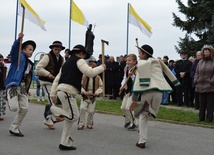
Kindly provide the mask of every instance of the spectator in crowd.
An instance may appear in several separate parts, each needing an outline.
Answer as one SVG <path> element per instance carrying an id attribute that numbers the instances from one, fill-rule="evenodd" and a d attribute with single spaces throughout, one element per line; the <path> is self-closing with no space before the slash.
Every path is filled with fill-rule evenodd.
<path id="1" fill-rule="evenodd" d="M 191 85 L 191 81 L 190 72 L 192 66 L 192 62 L 188 60 L 188 55 L 186 51 L 180 51 L 180 55 L 182 59 L 177 61 L 176 60 L 174 71 L 175 69 L 177 79 L 178 79 L 181 84 L 181 85 L 176 88 L 177 98 L 177 105 L 179 106 L 186 105 L 184 106 L 189 106 L 189 94 Z M 184 101 L 183 99 L 184 97 Z"/>
<path id="2" fill-rule="evenodd" d="M 191 76 L 191 72 L 190 70 L 190 74 L 191 84 L 190 88 L 189 92 L 190 90 L 189 95 L 189 105 L 190 107 L 194 107 L 194 99 L 195 97 L 194 96 L 195 92 L 194 94 L 195 91 L 193 86 L 192 88 L 193 78 Z M 189 61 L 193 62 L 192 63 L 192 67 L 195 61 L 195 58 L 192 56 L 189 57 Z"/>
<path id="3" fill-rule="evenodd" d="M 5 82 L 7 69 L 4 64 L 4 58 L 2 54 L 0 54 L 0 121 L 4 120 L 3 115 L 7 114 L 5 113 L 6 109 L 6 97 Z"/>
<path id="4" fill-rule="evenodd" d="M 124 57 L 122 54 L 119 58 L 119 62 L 120 70 L 119 68 L 120 76 L 120 84 L 122 82 L 124 75 L 124 69 L 126 65 L 126 61 L 124 60 L 128 58 L 126 57 L 125 59 Z M 123 91 L 120 95 L 120 98 L 123 99 L 124 93 Z"/>
<path id="5" fill-rule="evenodd" d="M 191 57 L 190 55 L 189 60 L 190 61 L 193 63 L 194 63 L 195 59 L 192 55 Z"/>
<path id="6" fill-rule="evenodd" d="M 36 71 L 35 70 L 35 75 L 33 75 L 32 80 L 34 80 L 36 83 L 36 87 L 37 85 L 36 90 L 37 101 L 40 102 L 40 99 L 42 99 L 42 101 L 45 101 L 45 93 L 43 88 L 42 86 L 42 91 L 41 95 L 43 96 L 40 96 L 40 92 L 41 86 L 39 79 L 39 77 Z M 40 56 L 39 60 L 35 65 L 35 67 L 42 58 L 43 58 L 44 54 L 40 54 Z"/>
<path id="7" fill-rule="evenodd" d="M 102 54 L 100 54 L 97 61 L 97 66 L 101 65 L 102 63 Z"/>
<path id="8" fill-rule="evenodd" d="M 7 71 L 9 71 L 11 63 L 11 54 L 8 54 L 6 58 L 7 59 L 4 59 L 5 66 L 7 67 Z"/>
<path id="9" fill-rule="evenodd" d="M 169 62 L 168 66 L 171 71 L 173 70 L 175 65 L 175 61 L 173 60 L 169 60 Z"/>
<path id="10" fill-rule="evenodd" d="M 199 61 L 197 66 L 194 78 L 195 87 L 195 91 L 199 93 L 199 121 L 205 121 L 209 123 L 213 121 L 213 115 L 214 103 L 213 105 L 214 97 L 214 54 L 214 50 L 213 46 L 209 45 L 204 45 L 201 51 L 202 51 L 203 55 L 203 59 Z M 206 120 L 205 118 L 206 116 Z"/>
<path id="11" fill-rule="evenodd" d="M 102 63 L 102 54 L 100 54 L 98 58 L 97 65 L 98 66 L 100 66 Z M 110 57 L 106 55 L 107 56 L 104 55 L 104 64 L 107 64 L 107 59 Z"/>
<path id="12" fill-rule="evenodd" d="M 69 56 L 70 49 L 65 49 L 64 54 L 64 61 L 68 61 L 66 60 L 68 59 L 70 55 Z"/>
<path id="13" fill-rule="evenodd" d="M 118 96 L 120 84 L 120 79 L 118 78 L 120 73 L 119 74 L 120 67 L 118 62 L 115 62 L 115 60 L 113 56 L 110 56 L 108 61 L 109 61 L 106 65 L 106 82 L 107 92 L 110 96 L 109 99 L 116 99 Z"/>
<path id="14" fill-rule="evenodd" d="M 169 97 L 168 102 L 170 102 L 170 98 L 171 98 L 173 103 L 176 104 L 177 103 L 176 100 L 176 89 L 172 83 L 171 82 L 169 83 L 173 90 L 173 91 L 169 93 Z M 175 61 L 173 60 L 169 60 L 169 65 L 168 66 L 169 68 L 175 76 L 177 76 L 173 73 L 175 73 L 174 69 Z"/>
<path id="15" fill-rule="evenodd" d="M 191 75 L 192 81 L 192 88 L 194 91 L 194 105 L 195 109 L 197 109 L 198 111 L 199 107 L 199 96 L 198 92 L 195 92 L 195 88 L 194 79 L 195 73 L 198 63 L 203 57 L 203 55 L 201 51 L 197 51 L 196 54 L 196 59 L 193 64 L 191 68 L 190 77 Z"/>
<path id="16" fill-rule="evenodd" d="M 169 93 L 167 92 L 163 92 L 163 94 L 161 104 L 164 105 L 168 105 L 169 103 L 168 99 L 169 97 Z M 169 60 L 168 56 L 164 56 L 162 60 L 165 64 L 167 67 L 168 65 L 168 60 Z M 170 81 L 164 73 L 163 72 L 165 79 L 166 79 L 169 84 L 170 82 Z"/>

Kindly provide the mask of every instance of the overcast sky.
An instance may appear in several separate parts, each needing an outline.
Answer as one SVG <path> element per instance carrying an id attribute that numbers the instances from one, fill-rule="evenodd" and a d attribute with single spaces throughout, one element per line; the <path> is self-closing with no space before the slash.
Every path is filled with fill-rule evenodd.
<path id="1" fill-rule="evenodd" d="M 172 26 L 173 21 L 172 12 L 174 12 L 182 17 L 182 16 L 178 11 L 178 6 L 175 0 L 75 0 L 76 5 L 81 9 L 89 23 L 96 24 L 94 31 L 95 38 L 94 43 L 94 53 L 93 55 L 96 59 L 101 52 L 101 39 L 109 41 L 109 46 L 105 45 L 105 53 L 117 57 L 117 56 L 126 54 L 127 21 L 127 4 L 130 3 L 141 18 L 147 22 L 152 28 L 153 35 L 149 38 L 142 33 L 139 28 L 129 24 L 129 35 L 128 52 L 138 55 L 136 47 L 135 38 L 138 38 L 139 45 L 148 44 L 152 46 L 154 50 L 154 57 L 168 55 L 170 59 L 176 59 L 180 58 L 176 52 L 174 46 L 177 45 L 177 41 L 179 41 L 179 37 L 183 38 L 184 34 L 180 29 Z M 24 32 L 24 41 L 30 39 L 34 40 L 37 44 L 37 48 L 33 55 L 32 60 L 39 58 L 39 55 L 35 57 L 38 52 L 50 52 L 49 45 L 56 40 L 60 40 L 66 48 L 68 47 L 69 29 L 69 12 L 70 0 L 26 0 L 42 19 L 46 21 L 45 28 L 46 26 L 47 31 L 43 31 L 40 27 L 26 20 L 25 19 Z M 14 41 L 16 4 L 17 0 L 1 0 L 0 19 L 0 53 L 6 57 L 10 51 L 12 43 Z M 73 21 L 72 20 L 71 41 L 71 48 L 77 44 L 85 44 L 85 33 L 88 28 Z M 18 32 L 21 32 L 21 18 L 19 15 L 18 26 Z M 64 51 L 60 54 L 64 55 Z M 182 0 L 185 2 L 188 0 Z"/>

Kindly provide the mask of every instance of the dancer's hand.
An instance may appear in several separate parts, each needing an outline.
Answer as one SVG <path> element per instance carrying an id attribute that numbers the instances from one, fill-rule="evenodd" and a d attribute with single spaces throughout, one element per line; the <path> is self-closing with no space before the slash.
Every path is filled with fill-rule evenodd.
<path id="1" fill-rule="evenodd" d="M 18 39 L 21 40 L 23 39 L 24 35 L 24 34 L 20 32 L 18 35 Z"/>
<path id="2" fill-rule="evenodd" d="M 51 74 L 49 74 L 48 77 L 50 79 L 54 79 L 56 77 Z"/>

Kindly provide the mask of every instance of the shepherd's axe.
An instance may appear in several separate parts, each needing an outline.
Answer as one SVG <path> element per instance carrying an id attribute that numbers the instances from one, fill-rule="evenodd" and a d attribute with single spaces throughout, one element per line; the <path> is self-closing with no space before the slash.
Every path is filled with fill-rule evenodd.
<path id="1" fill-rule="evenodd" d="M 109 42 L 102 39 L 101 38 L 102 48 L 102 64 L 106 63 L 104 61 L 105 52 L 104 49 L 104 44 L 110 45 L 109 44 Z M 103 85 L 103 97 L 105 97 L 105 70 L 102 75 Z"/>

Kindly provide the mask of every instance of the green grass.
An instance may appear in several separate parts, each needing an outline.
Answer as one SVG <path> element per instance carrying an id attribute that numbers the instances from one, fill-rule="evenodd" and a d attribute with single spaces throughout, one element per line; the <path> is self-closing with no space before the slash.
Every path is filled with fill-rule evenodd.
<path id="1" fill-rule="evenodd" d="M 120 102 L 115 100 L 109 100 L 103 101 L 105 100 L 99 100 L 101 101 L 97 101 L 96 107 L 96 111 L 105 112 L 109 112 L 115 114 L 122 115 L 122 112 L 120 108 L 121 104 L 121 100 Z"/>
<path id="2" fill-rule="evenodd" d="M 179 121 L 192 123 L 196 121 L 198 117 L 198 114 L 194 112 L 187 111 L 175 109 L 171 109 L 170 107 L 170 109 L 165 107 L 160 107 L 159 113 L 158 113 L 157 117 L 160 119 L 164 119 L 176 121 Z"/>
<path id="3" fill-rule="evenodd" d="M 172 123 L 189 125 L 205 127 L 212 128 L 214 128 L 214 122 L 210 123 L 202 122 L 197 122 L 198 118 L 198 112 L 193 111 L 189 110 L 179 109 L 172 108 L 168 108 L 165 106 L 161 106 L 159 110 L 159 112 L 156 119 L 154 120 L 161 121 Z M 103 100 L 97 100 L 96 108 L 96 112 L 104 113 L 108 113 L 113 114 L 120 115 L 122 116 L 123 114 L 120 108 L 122 100 L 105 100 L 101 99 Z M 30 102 L 33 103 L 38 103 L 35 99 L 31 99 Z M 79 107 L 80 104 L 80 99 L 77 99 L 77 103 Z M 43 102 L 42 101 L 39 103 L 43 104 L 47 103 L 47 101 Z"/>

